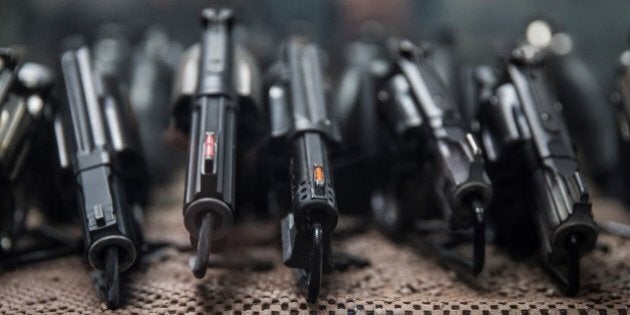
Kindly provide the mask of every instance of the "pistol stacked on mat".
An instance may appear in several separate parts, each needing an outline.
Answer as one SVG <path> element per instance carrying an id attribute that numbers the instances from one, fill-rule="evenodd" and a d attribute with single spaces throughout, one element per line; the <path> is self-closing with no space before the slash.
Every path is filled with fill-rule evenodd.
<path id="1" fill-rule="evenodd" d="M 180 96 L 175 104 L 174 111 L 176 127 L 188 135 L 190 140 L 184 199 L 184 224 L 190 235 L 191 244 L 197 253 L 190 264 L 196 278 L 203 278 L 206 273 L 212 242 L 226 236 L 234 221 L 237 124 L 239 109 L 239 100 L 236 92 L 234 75 L 235 47 L 233 40 L 234 13 L 229 10 L 219 10 L 207 9 L 202 12 L 202 34 L 199 46 L 189 50 L 183 60 L 180 69 L 183 73 L 178 81 Z"/>
<path id="2" fill-rule="evenodd" d="M 545 57 L 538 49 L 528 45 L 515 48 L 509 57 L 501 63 L 498 74 L 494 69 L 483 66 L 476 69 L 473 80 L 478 87 L 480 134 L 488 163 L 491 177 L 497 188 L 497 200 L 490 211 L 495 216 L 498 241 L 505 244 L 527 242 L 533 238 L 522 239 L 519 233 L 536 233 L 541 260 L 566 294 L 574 296 L 579 288 L 579 260 L 585 253 L 594 248 L 598 230 L 592 215 L 589 194 L 579 169 L 574 147 L 561 113 L 562 107 L 552 92 L 544 76 Z"/>
<path id="3" fill-rule="evenodd" d="M 25 225 L 28 215 L 28 209 L 33 206 L 45 206 L 49 196 L 47 191 L 38 192 L 31 189 L 46 179 L 48 167 L 39 162 L 46 161 L 46 157 L 51 155 L 52 151 L 48 144 L 51 140 L 48 133 L 52 108 L 49 94 L 53 81 L 52 71 L 42 65 L 26 62 L 26 51 L 19 48 L 0 48 L 0 110 L 2 114 L 0 124 L 0 252 L 3 258 L 0 264 L 4 266 L 18 263 L 32 258 L 20 256 L 38 248 L 23 247 L 19 239 L 30 234 L 42 232 L 40 230 L 28 231 Z"/>
<path id="4" fill-rule="evenodd" d="M 309 301 L 315 301 L 319 294 L 322 277 L 322 273 L 331 271 L 334 267 L 331 244 L 332 233 L 338 221 L 338 213 L 332 171 L 329 154 L 330 146 L 339 141 L 339 133 L 328 103 L 328 96 L 324 81 L 322 58 L 319 47 L 305 39 L 296 37 L 285 42 L 280 59 L 270 70 L 270 81 L 268 91 L 268 104 L 272 141 L 270 150 L 272 155 L 279 160 L 277 174 L 283 174 L 271 188 L 278 191 L 272 195 L 282 199 L 279 203 L 285 210 L 281 224 L 283 261 L 285 265 L 296 270 L 299 283 Z M 282 178 L 288 179 L 288 182 L 282 182 Z"/>
<path id="5" fill-rule="evenodd" d="M 406 233 L 405 228 L 423 228 L 424 222 L 442 218 L 446 219 L 447 232 L 444 240 L 433 240 L 430 244 L 438 255 L 475 273 L 481 272 L 485 260 L 486 210 L 492 199 L 492 186 L 485 170 L 481 149 L 475 137 L 468 129 L 468 125 L 461 117 L 453 98 L 439 76 L 430 58 L 430 51 L 427 47 L 417 46 L 406 40 L 393 40 L 390 44 L 389 71 L 377 79 L 380 83 L 376 95 L 378 110 L 383 114 L 390 141 L 397 143 L 393 150 L 399 164 L 408 166 L 392 172 L 393 179 L 387 181 L 390 185 L 415 190 L 414 195 L 422 194 L 423 198 L 420 203 L 410 202 L 401 195 L 388 198 L 401 198 L 395 206 L 375 208 L 378 221 L 391 233 Z M 451 234 L 461 230 L 472 230 L 473 254 L 468 258 L 457 254 L 445 244 L 451 242 Z M 407 184 L 411 173 L 418 177 L 410 182 L 421 182 L 421 185 Z M 396 194 L 400 193 L 397 188 L 384 188 Z M 428 231 L 432 234 L 445 234 L 437 231 Z"/>
<path id="6" fill-rule="evenodd" d="M 74 175 L 75 194 L 78 201 L 77 208 L 82 222 L 86 256 L 91 267 L 97 272 L 96 282 L 109 306 L 118 306 L 120 299 L 120 274 L 133 266 L 142 252 L 142 235 L 140 220 L 146 198 L 147 174 L 134 115 L 115 78 L 101 74 L 93 68 L 89 48 L 84 47 L 64 52 L 61 60 L 64 83 L 66 89 L 67 105 L 61 109 L 57 117 L 60 128 L 56 128 L 59 153 L 63 167 L 69 168 Z"/>

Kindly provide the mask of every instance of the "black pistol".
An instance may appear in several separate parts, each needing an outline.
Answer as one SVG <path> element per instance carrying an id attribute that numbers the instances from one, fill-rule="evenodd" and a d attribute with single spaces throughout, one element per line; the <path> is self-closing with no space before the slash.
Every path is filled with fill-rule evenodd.
<path id="1" fill-rule="evenodd" d="M 538 49 L 526 44 L 515 49 L 503 66 L 503 76 L 497 76 L 491 68 L 479 67 L 474 73 L 479 92 L 481 137 L 490 175 L 497 188 L 495 210 L 491 208 L 497 229 L 497 242 L 507 239 L 513 244 L 520 238 L 538 239 L 543 261 L 566 294 L 575 295 L 579 288 L 579 261 L 581 256 L 594 247 L 598 231 L 592 215 L 589 195 L 579 170 L 575 151 L 562 114 L 562 107 L 550 90 L 544 76 L 544 58 Z M 538 234 L 532 234 L 532 229 L 536 230 Z"/>
<path id="2" fill-rule="evenodd" d="M 626 157 L 630 156 L 630 48 L 620 53 L 619 64 L 616 76 L 616 80 L 615 93 L 613 93 L 613 99 L 616 111 L 619 144 L 619 160 L 624 161 Z M 625 193 L 630 185 L 630 167 L 625 163 L 618 163 L 618 167 L 617 171 L 621 171 L 620 177 L 621 187 L 616 195 L 626 204 L 630 203 L 630 197 Z M 630 228 L 626 228 L 627 233 L 625 235 L 630 235 Z"/>
<path id="3" fill-rule="evenodd" d="M 234 82 L 235 50 L 232 31 L 234 19 L 233 12 L 227 9 L 218 10 L 204 9 L 201 15 L 203 30 L 199 48 L 186 52 L 180 71 L 187 72 L 175 83 L 181 85 L 175 89 L 180 90 L 184 97 L 178 97 L 174 107 L 174 115 L 176 127 L 190 136 L 189 157 L 187 171 L 183 213 L 185 226 L 190 234 L 191 244 L 197 251 L 191 266 L 196 278 L 203 278 L 207 270 L 212 241 L 227 236 L 234 219 L 235 195 L 235 177 L 237 130 L 237 116 L 239 109 L 239 100 Z"/>
<path id="4" fill-rule="evenodd" d="M 624 149 L 618 147 L 616 129 L 614 110 L 609 103 L 609 96 L 604 90 L 600 81 L 591 68 L 590 60 L 584 59 L 580 52 L 574 44 L 574 36 L 570 33 L 563 31 L 551 21 L 541 20 L 534 20 L 529 23 L 526 34 L 527 44 L 540 48 L 545 56 L 545 74 L 557 99 L 563 104 L 563 113 L 569 133 L 576 146 L 580 150 L 581 156 L 588 168 L 582 170 L 604 193 L 623 198 L 626 194 L 622 187 L 622 180 L 619 170 L 625 168 L 620 162 L 622 158 L 619 151 Z M 551 35 L 546 41 L 540 41 L 544 32 Z"/>
<path id="5" fill-rule="evenodd" d="M 366 35 L 360 40 L 352 43 L 348 46 L 345 59 L 347 64 L 341 75 L 335 97 L 335 105 L 332 110 L 332 114 L 338 121 L 340 128 L 342 142 L 332 158 L 332 165 L 335 178 L 338 207 L 343 210 L 343 214 L 368 214 L 376 195 L 375 192 L 381 179 L 387 176 L 387 169 L 383 167 L 383 162 L 389 157 L 384 157 L 383 151 L 385 142 L 382 131 L 383 127 L 376 108 L 376 78 L 383 71 L 387 69 L 382 45 L 378 45 L 379 38 L 373 38 Z"/>
<path id="6" fill-rule="evenodd" d="M 169 125 L 171 114 L 170 110 L 174 73 L 183 48 L 178 42 L 169 37 L 168 33 L 159 27 L 153 25 L 144 34 L 144 39 L 132 48 L 131 61 L 131 70 L 129 76 L 129 92 L 130 102 L 138 118 L 142 123 L 138 126 L 147 162 L 147 167 L 151 175 L 150 180 L 155 183 L 163 183 L 169 180 L 173 172 L 185 163 L 184 153 L 169 149 L 164 136 Z"/>
<path id="7" fill-rule="evenodd" d="M 280 192 L 276 195 L 289 210 L 281 220 L 281 227 L 284 265 L 296 269 L 300 283 L 309 302 L 315 302 L 319 294 L 322 272 L 328 272 L 334 268 L 331 254 L 331 235 L 337 223 L 338 217 L 331 167 L 329 161 L 329 144 L 339 142 L 339 132 L 330 114 L 324 86 L 321 58 L 318 46 L 296 37 L 286 41 L 282 51 L 281 60 L 271 68 L 271 82 L 268 91 L 269 116 L 271 121 L 272 155 L 283 161 L 284 167 L 276 173 L 285 172 L 284 177 L 290 182 L 276 187 Z"/>
<path id="8" fill-rule="evenodd" d="M 142 251 L 142 236 L 139 224 L 143 205 L 146 200 L 147 175 L 137 129 L 131 108 L 122 95 L 115 79 L 93 70 L 89 49 L 85 46 L 75 50 L 66 51 L 62 56 L 61 63 L 67 98 L 67 108 L 62 108 L 56 119 L 56 137 L 61 163 L 71 168 L 75 175 L 74 182 L 81 221 L 83 225 L 85 249 L 88 261 L 97 272 L 97 284 L 108 305 L 115 308 L 120 302 L 120 274 L 134 265 Z"/>
<path id="9" fill-rule="evenodd" d="M 432 248 L 447 261 L 455 263 L 476 274 L 482 271 L 485 254 L 485 210 L 490 204 L 493 192 L 490 180 L 486 173 L 481 150 L 474 136 L 467 129 L 468 124 L 463 119 L 452 97 L 431 62 L 429 49 L 424 46 L 417 46 L 406 40 L 395 40 L 391 50 L 391 70 L 381 79 L 380 90 L 377 96 L 380 111 L 385 118 L 393 142 L 397 143 L 399 153 L 391 156 L 396 156 L 400 165 L 410 165 L 406 168 L 395 171 L 406 176 L 410 173 L 416 173 L 421 184 L 413 195 L 424 196 L 410 205 L 403 205 L 383 208 L 384 213 L 377 213 L 376 219 L 390 230 L 403 232 L 396 227 L 415 222 L 416 227 L 424 226 L 425 221 L 442 218 L 448 222 L 448 242 L 434 242 Z M 447 246 L 453 232 L 472 229 L 473 253 L 470 259 L 457 254 Z M 401 174 L 398 181 L 404 180 Z M 401 213 L 388 213 L 394 211 Z"/>
<path id="10" fill-rule="evenodd" d="M 27 211 L 33 202 L 44 202 L 43 197 L 47 192 L 35 193 L 29 188 L 43 180 L 43 167 L 38 163 L 47 158 L 51 152 L 46 151 L 47 147 L 40 146 L 41 142 L 51 140 L 46 137 L 49 125 L 47 121 L 52 105 L 48 97 L 53 81 L 52 71 L 38 64 L 24 62 L 24 51 L 18 48 L 0 48 L 0 109 L 2 116 L 0 123 L 0 241 L 0 265 L 11 265 L 10 260 L 20 261 L 29 260 L 26 256 L 17 257 L 21 254 L 27 254 L 33 248 L 25 249 L 17 245 L 18 238 L 27 233 L 25 225 Z M 41 252 L 36 256 L 40 257 Z"/>

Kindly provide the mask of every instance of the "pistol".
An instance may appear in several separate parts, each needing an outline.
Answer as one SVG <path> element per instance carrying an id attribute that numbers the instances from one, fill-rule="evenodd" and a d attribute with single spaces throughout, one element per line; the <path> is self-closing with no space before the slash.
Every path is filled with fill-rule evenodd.
<path id="1" fill-rule="evenodd" d="M 626 49 L 620 55 L 615 80 L 615 88 L 611 96 L 617 120 L 614 125 L 617 129 L 617 142 L 618 152 L 615 152 L 619 161 L 625 161 L 626 157 L 630 156 L 630 50 Z M 604 188 L 615 197 L 627 205 L 630 201 L 626 193 L 630 184 L 630 168 L 624 163 L 614 163 L 615 174 L 610 174 L 607 179 L 611 184 Z M 630 238 L 630 225 L 615 221 L 608 220 L 599 223 L 599 227 L 603 231 L 628 238 Z M 592 120 L 589 115 L 589 120 Z"/>
<path id="2" fill-rule="evenodd" d="M 285 265 L 296 270 L 300 284 L 309 302 L 315 302 L 319 294 L 322 273 L 334 269 L 331 254 L 331 235 L 337 223 L 338 215 L 331 167 L 329 161 L 329 146 L 340 141 L 339 131 L 330 114 L 324 86 L 323 72 L 320 53 L 317 46 L 301 38 L 294 37 L 288 40 L 283 47 L 280 61 L 270 69 L 270 85 L 268 89 L 268 100 L 272 145 L 272 155 L 281 160 L 284 167 L 276 173 L 284 173 L 280 178 L 288 179 L 289 183 L 272 186 L 279 190 L 276 197 L 284 199 L 279 202 L 289 209 L 281 221 L 283 260 Z"/>
<path id="3" fill-rule="evenodd" d="M 429 49 L 425 46 L 417 46 L 406 40 L 396 40 L 392 43 L 390 69 L 380 80 L 380 90 L 376 96 L 392 140 L 398 147 L 397 160 L 409 169 L 396 171 L 400 176 L 391 184 L 404 185 L 396 182 L 404 180 L 405 173 L 415 173 L 422 185 L 416 185 L 418 190 L 415 195 L 424 196 L 419 200 L 422 210 L 418 211 L 418 204 L 393 206 L 383 208 L 387 213 L 377 214 L 378 221 L 392 231 L 402 232 L 396 227 L 414 221 L 420 226 L 432 219 L 444 219 L 448 222 L 447 237 L 451 236 L 452 232 L 472 229 L 473 245 L 472 259 L 460 256 L 443 244 L 436 242 L 432 246 L 440 256 L 477 274 L 482 271 L 485 254 L 485 209 L 491 202 L 493 191 L 490 180 L 486 172 L 480 147 L 472 133 L 468 131 L 467 126 L 450 94 L 431 62 Z M 440 209 L 431 213 L 430 209 Z"/>
<path id="4" fill-rule="evenodd" d="M 378 188 L 377 184 L 387 174 L 383 162 L 384 142 L 382 132 L 382 125 L 377 112 L 375 95 L 376 83 L 375 79 L 381 72 L 386 70 L 386 63 L 383 59 L 383 52 L 382 45 L 378 45 L 378 38 L 372 38 L 366 35 L 360 40 L 349 45 L 346 56 L 347 65 L 343 72 L 339 81 L 339 87 L 336 92 L 333 113 L 339 123 L 342 142 L 332 158 L 332 165 L 335 178 L 338 207 L 343 210 L 345 214 L 362 214 L 371 208 L 372 196 Z"/>
<path id="5" fill-rule="evenodd" d="M 183 165 L 184 157 L 182 153 L 169 149 L 163 135 L 169 124 L 170 118 L 170 107 L 173 75 L 183 47 L 170 37 L 166 31 L 156 26 L 152 26 L 144 34 L 144 39 L 137 45 L 132 48 L 131 67 L 129 82 L 129 90 L 130 102 L 138 118 L 142 122 L 139 126 L 141 138 L 147 161 L 147 166 L 151 175 L 151 181 L 160 183 L 167 181 L 178 166 Z"/>
<path id="6" fill-rule="evenodd" d="M 619 146 L 619 160 L 623 160 L 630 155 L 630 66 L 630 48 L 621 53 L 619 59 L 619 63 L 616 79 L 616 88 L 613 94 L 613 100 L 616 106 Z M 619 182 L 621 182 L 621 189 L 617 189 L 616 194 L 626 204 L 630 203 L 630 198 L 626 195 L 627 187 L 630 187 L 630 168 L 624 163 L 618 163 L 618 167 L 621 171 Z"/>
<path id="7" fill-rule="evenodd" d="M 234 221 L 235 199 L 235 173 L 237 157 L 237 144 L 238 114 L 243 101 L 236 91 L 244 79 L 237 75 L 233 29 L 234 20 L 233 11 L 226 9 L 204 9 L 201 14 L 202 34 L 200 43 L 184 53 L 175 82 L 176 100 L 173 112 L 176 128 L 189 135 L 190 141 L 183 212 L 185 226 L 190 235 L 191 244 L 197 251 L 190 265 L 196 278 L 203 278 L 207 270 L 212 241 L 226 236 Z"/>
<path id="8" fill-rule="evenodd" d="M 626 50 L 619 56 L 620 64 L 619 69 L 618 69 L 616 85 L 618 106 L 618 120 L 619 131 L 621 138 L 624 142 L 630 142 L 630 50 Z"/>
<path id="9" fill-rule="evenodd" d="M 143 205 L 146 200 L 147 174 L 134 115 L 114 77 L 104 75 L 93 68 L 89 50 L 86 46 L 64 52 L 61 59 L 61 64 L 67 99 L 67 106 L 62 108 L 56 117 L 55 130 L 61 164 L 70 168 L 74 174 L 75 195 L 78 200 L 77 206 L 83 228 L 85 250 L 88 262 L 97 273 L 97 284 L 109 307 L 116 307 L 120 301 L 120 274 L 133 266 L 142 252 L 142 233 L 140 226 Z"/>
<path id="10" fill-rule="evenodd" d="M 588 62 L 580 56 L 580 52 L 573 44 L 574 39 L 570 33 L 561 31 L 551 21 L 539 20 L 534 20 L 529 23 L 527 34 L 527 43 L 540 48 L 545 55 L 545 74 L 557 98 L 563 105 L 563 114 L 571 137 L 580 151 L 581 158 L 588 167 L 585 171 L 587 176 L 606 193 L 616 196 L 626 196 L 625 191 L 619 189 L 622 185 L 619 169 L 624 167 L 620 162 L 620 149 L 617 142 L 618 136 L 616 130 L 615 118 L 624 116 L 615 116 L 607 95 Z M 547 41 L 540 41 L 538 34 L 546 32 L 551 35 Z"/>
<path id="11" fill-rule="evenodd" d="M 490 175 L 496 186 L 503 188 L 495 194 L 503 202 L 497 202 L 492 212 L 496 214 L 497 239 L 506 238 L 510 244 L 512 238 L 532 237 L 531 227 L 536 229 L 544 264 L 566 294 L 575 295 L 579 288 L 579 261 L 581 256 L 594 247 L 598 233 L 597 227 L 593 219 L 588 192 L 578 167 L 578 163 L 569 133 L 562 116 L 562 107 L 553 94 L 544 76 L 545 59 L 538 49 L 526 44 L 515 49 L 503 65 L 504 75 L 500 76 L 488 67 L 478 67 L 474 74 L 479 93 L 481 136 Z M 517 205 L 523 205 L 523 214 L 518 214 Z"/>
<path id="12" fill-rule="evenodd" d="M 0 48 L 0 108 L 3 117 L 0 125 L 0 192 L 0 252 L 3 256 L 3 265 L 8 259 L 8 254 L 19 248 L 15 245 L 19 237 L 28 232 L 25 228 L 25 221 L 27 217 L 27 210 L 30 206 L 33 199 L 40 199 L 45 192 L 32 194 L 29 187 L 41 180 L 41 167 L 37 163 L 42 155 L 46 156 L 50 153 L 39 145 L 47 133 L 46 113 L 51 109 L 52 105 L 49 99 L 49 92 L 53 82 L 52 73 L 49 69 L 38 64 L 24 62 L 25 51 L 18 48 Z"/>

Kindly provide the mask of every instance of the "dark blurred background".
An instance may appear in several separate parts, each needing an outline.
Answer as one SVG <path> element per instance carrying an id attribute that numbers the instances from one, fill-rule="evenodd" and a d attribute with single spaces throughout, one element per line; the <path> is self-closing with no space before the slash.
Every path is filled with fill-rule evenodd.
<path id="1" fill-rule="evenodd" d="M 29 59 L 56 68 L 65 38 L 73 34 L 81 34 L 86 41 L 92 42 L 113 28 L 128 39 L 132 45 L 141 41 L 150 26 L 159 25 L 175 40 L 185 46 L 197 41 L 199 32 L 199 11 L 206 6 L 228 6 L 235 9 L 241 29 L 236 34 L 255 54 L 264 68 L 276 55 L 279 44 L 286 35 L 293 33 L 307 34 L 325 48 L 328 54 L 329 72 L 334 79 L 339 77 L 346 62 L 345 51 L 351 41 L 356 40 L 368 31 L 386 35 L 404 36 L 416 40 L 426 40 L 447 46 L 459 63 L 495 62 L 498 51 L 522 39 L 528 23 L 534 19 L 544 19 L 550 22 L 556 30 L 568 33 L 573 39 L 573 54 L 579 57 L 599 84 L 599 99 L 608 99 L 614 88 L 615 73 L 620 53 L 627 48 L 630 22 L 627 18 L 630 2 L 622 0 L 609 0 L 605 2 L 581 0 L 548 1 L 542 0 L 454 0 L 428 1 L 394 0 L 390 1 L 368 0 L 281 0 L 231 1 L 119 0 L 97 1 L 65 0 L 47 1 L 30 0 L 14 1 L 0 1 L 0 46 L 19 44 L 29 49 Z M 591 146 L 583 146 L 580 153 L 591 157 L 593 167 L 601 178 L 607 177 L 616 169 L 618 161 L 615 145 L 615 107 L 611 106 L 600 106 L 581 116 L 591 118 L 587 128 L 582 128 L 578 120 L 570 121 L 573 130 L 597 130 L 599 125 L 607 128 Z"/>
<path id="2" fill-rule="evenodd" d="M 324 0 L 186 1 L 164 0 L 142 1 L 117 0 L 99 1 L 66 0 L 46 1 L 31 0 L 13 1 L 0 1 L 0 45 L 22 44 L 28 47 L 33 60 L 49 64 L 56 62 L 61 40 L 69 34 L 80 33 L 90 39 L 96 37 L 100 26 L 105 23 L 117 23 L 124 27 L 129 37 L 138 39 L 149 25 L 159 24 L 184 45 L 194 42 L 198 36 L 198 15 L 201 7 L 227 5 L 236 9 L 241 23 L 249 29 L 248 40 L 263 53 L 268 49 L 274 50 L 280 38 L 291 32 L 309 33 L 329 51 L 332 60 L 340 60 L 344 42 L 357 37 L 364 22 L 370 20 L 382 22 L 388 33 L 433 41 L 449 36 L 457 43 L 458 53 L 477 60 L 493 59 L 492 47 L 499 41 L 516 39 L 522 35 L 527 24 L 532 18 L 546 18 L 574 37 L 574 47 L 587 62 L 603 83 L 612 81 L 615 59 L 626 46 L 630 24 L 627 18 L 630 2 L 622 0 L 611 0 L 604 2 L 581 0 L 552 1 L 538 0 L 523 1 L 515 0 L 454 0 L 432 1 Z"/>

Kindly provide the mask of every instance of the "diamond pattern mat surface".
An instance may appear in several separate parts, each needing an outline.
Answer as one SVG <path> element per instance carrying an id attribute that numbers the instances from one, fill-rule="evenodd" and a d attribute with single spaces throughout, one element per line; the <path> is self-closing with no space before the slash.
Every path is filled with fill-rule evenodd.
<path id="1" fill-rule="evenodd" d="M 146 238 L 153 241 L 166 241 L 174 245 L 155 252 L 143 258 L 142 263 L 128 275 L 123 294 L 124 306 L 116 310 L 108 310 L 98 297 L 89 274 L 89 267 L 82 257 L 74 256 L 39 263 L 4 272 L 0 276 L 0 314 L 52 313 L 57 314 L 92 313 L 123 314 L 249 313 L 272 314 L 298 313 L 375 314 L 410 314 L 431 312 L 454 314 L 522 313 L 526 312 L 546 314 L 626 313 L 630 306 L 630 241 L 616 236 L 601 234 L 599 248 L 583 259 L 582 288 L 577 297 L 568 298 L 561 295 L 535 260 L 514 261 L 500 251 L 489 247 L 486 268 L 479 277 L 460 275 L 442 267 L 435 258 L 410 244 L 395 244 L 372 229 L 337 242 L 336 247 L 346 252 L 369 259 L 372 265 L 365 268 L 351 268 L 343 272 L 336 271 L 326 276 L 318 305 L 308 305 L 298 291 L 292 271 L 282 266 L 277 224 L 270 222 L 248 222 L 239 224 L 224 245 L 224 258 L 235 264 L 246 264 L 251 260 L 273 261 L 273 268 L 265 271 L 255 271 L 211 268 L 203 281 L 195 279 L 189 269 L 188 236 L 181 223 L 181 182 L 160 189 L 151 208 L 147 210 Z M 627 222 L 629 214 L 611 203 L 600 203 L 595 211 L 602 216 Z"/>

